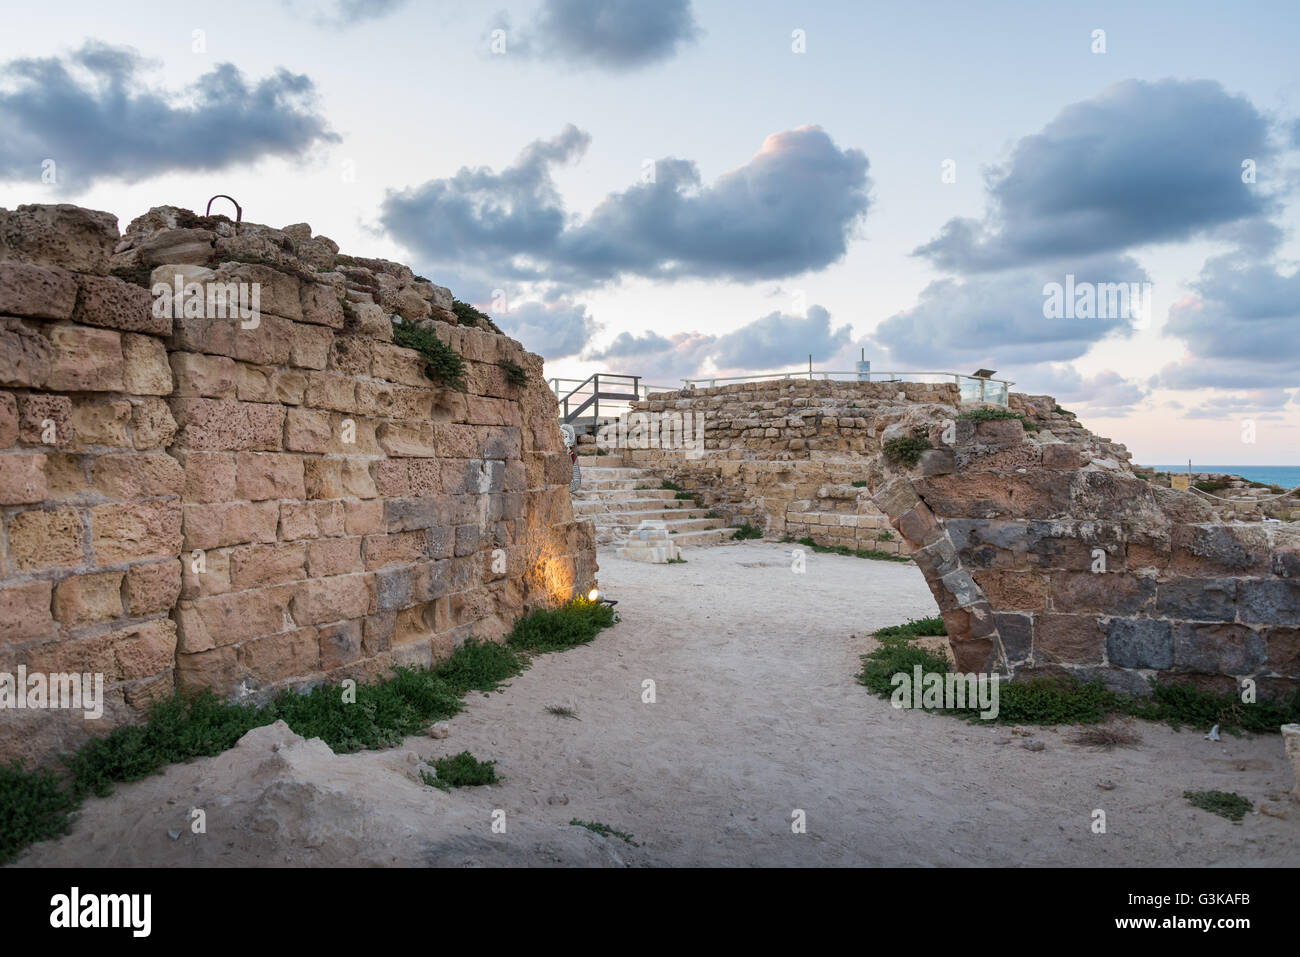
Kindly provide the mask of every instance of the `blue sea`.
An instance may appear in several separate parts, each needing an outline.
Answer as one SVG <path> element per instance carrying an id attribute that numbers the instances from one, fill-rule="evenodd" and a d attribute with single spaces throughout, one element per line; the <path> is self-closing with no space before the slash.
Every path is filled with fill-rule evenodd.
<path id="1" fill-rule="evenodd" d="M 1217 473 L 1238 475 L 1246 479 L 1265 484 L 1275 484 L 1287 490 L 1300 485 L 1300 466 L 1207 465 L 1192 462 L 1192 473 Z M 1187 472 L 1187 462 L 1180 465 L 1157 465 L 1151 467 L 1157 470 L 1167 472 Z"/>

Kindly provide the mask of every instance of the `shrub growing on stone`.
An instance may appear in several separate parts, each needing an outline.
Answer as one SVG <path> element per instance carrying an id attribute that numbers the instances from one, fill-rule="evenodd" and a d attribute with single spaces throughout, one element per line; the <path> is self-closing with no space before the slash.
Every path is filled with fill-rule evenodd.
<path id="1" fill-rule="evenodd" d="M 453 303 L 453 311 L 457 317 L 459 324 L 467 326 L 477 326 L 481 323 L 487 324 L 491 322 L 490 317 L 470 304 L 456 299 Z"/>
<path id="2" fill-rule="evenodd" d="M 885 455 L 891 462 L 910 467 L 916 465 L 922 453 L 932 448 L 928 439 L 911 436 L 907 436 L 889 440 L 883 443 L 883 451 Z"/>
<path id="3" fill-rule="evenodd" d="M 518 364 L 507 361 L 502 361 L 497 363 L 504 373 L 507 381 L 510 385 L 521 387 L 527 384 L 528 378 L 526 370 Z"/>
<path id="4" fill-rule="evenodd" d="M 1021 422 L 1025 431 L 1036 431 L 1039 427 L 1023 415 L 1003 408 L 977 408 L 960 413 L 957 418 L 977 422 L 995 420 L 1017 419 Z"/>
<path id="5" fill-rule="evenodd" d="M 420 353 L 426 364 L 425 371 L 429 378 L 457 391 L 466 391 L 465 377 L 466 367 L 460 355 L 427 328 L 406 323 L 393 323 L 394 341 L 400 346 L 413 349 Z"/>

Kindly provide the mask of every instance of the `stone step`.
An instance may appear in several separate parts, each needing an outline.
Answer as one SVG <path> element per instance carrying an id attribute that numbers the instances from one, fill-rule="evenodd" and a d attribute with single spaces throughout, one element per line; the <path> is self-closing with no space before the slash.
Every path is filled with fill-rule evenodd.
<path id="1" fill-rule="evenodd" d="M 604 489 L 586 490 L 574 496 L 574 503 L 585 502 L 653 501 L 678 502 L 684 503 L 688 500 L 675 499 L 676 492 L 669 490 L 632 488 L 634 489 L 619 489 Z"/>
<path id="2" fill-rule="evenodd" d="M 628 467 L 614 467 L 590 466 L 579 462 L 583 476 L 589 475 L 596 479 L 615 478 L 634 478 L 638 477 L 653 478 L 652 474 L 648 470 Z"/>
<path id="3" fill-rule="evenodd" d="M 575 517 L 592 522 L 596 530 L 598 544 L 604 545 L 624 543 L 643 520 L 662 522 L 670 533 L 669 540 L 681 547 L 714 545 L 732 539 L 736 528 L 725 526 L 723 518 L 708 518 L 708 509 L 699 506 L 694 498 L 677 499 L 678 490 L 661 488 L 662 478 L 649 469 L 626 466 L 612 456 L 580 456 L 579 461 L 582 472 L 582 484 L 572 498 Z"/>
<path id="4" fill-rule="evenodd" d="M 581 498 L 585 495 L 594 492 L 626 491 L 645 492 L 665 492 L 670 493 L 663 497 L 674 498 L 677 490 L 662 489 L 658 486 L 644 487 L 650 485 L 642 479 L 629 479 L 623 480 L 617 479 L 589 480 L 584 476 L 583 484 L 574 497 Z"/>
<path id="5" fill-rule="evenodd" d="M 634 498 L 623 500 L 598 500 L 574 501 L 575 514 L 610 513 L 625 513 L 636 512 L 640 513 L 673 514 L 684 511 L 707 511 L 684 501 L 657 499 L 643 499 Z"/>
<path id="6" fill-rule="evenodd" d="M 736 527 L 721 527 L 713 529 L 683 532 L 676 535 L 670 536 L 673 542 L 682 548 L 713 545 L 728 541 L 733 537 L 736 531 Z"/>
<path id="7" fill-rule="evenodd" d="M 721 521 L 720 519 L 706 519 L 707 509 L 682 509 L 676 510 L 629 511 L 606 512 L 596 511 L 584 511 L 578 514 L 583 518 L 590 518 L 598 525 L 618 524 L 635 527 L 643 520 L 664 521 L 669 529 L 678 527 L 680 523 L 694 520 Z"/>

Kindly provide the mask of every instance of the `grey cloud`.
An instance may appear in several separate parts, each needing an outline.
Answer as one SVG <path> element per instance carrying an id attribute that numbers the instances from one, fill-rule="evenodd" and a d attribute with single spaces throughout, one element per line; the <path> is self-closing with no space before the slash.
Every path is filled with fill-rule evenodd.
<path id="1" fill-rule="evenodd" d="M 344 26 L 384 18 L 405 5 L 409 0 L 337 0 L 320 19 L 327 23 Z"/>
<path id="2" fill-rule="evenodd" d="M 797 368 L 811 352 L 815 362 L 829 358 L 849 343 L 852 334 L 849 326 L 833 328 L 829 311 L 817 304 L 809 307 L 804 317 L 775 312 L 752 321 L 729 333 L 719 336 L 696 332 L 664 336 L 651 331 L 637 336 L 625 332 L 620 334 L 605 348 L 585 357 L 592 360 L 619 361 L 633 375 L 646 368 L 644 375 L 696 376 L 710 363 L 720 375 Z"/>
<path id="3" fill-rule="evenodd" d="M 806 316 L 800 317 L 774 312 L 719 338 L 713 353 L 714 362 L 720 369 L 755 370 L 797 367 L 811 353 L 815 362 L 824 361 L 847 345 L 851 338 L 851 327 L 847 325 L 833 330 L 828 310 L 815 305 L 808 308 Z"/>
<path id="4" fill-rule="evenodd" d="M 964 278 L 933 281 L 923 290 L 916 305 L 883 321 L 872 333 L 871 339 L 906 370 L 967 372 L 981 366 L 1005 371 L 1077 359 L 1098 342 L 1112 336 L 1128 335 L 1135 322 L 1125 319 L 1048 319 L 1043 313 L 1045 283 L 1064 283 L 1067 272 L 1074 275 L 1076 283 L 1141 283 L 1149 281 L 1147 273 L 1129 256 L 1103 256 L 1068 264 L 1057 263 Z"/>
<path id="5" fill-rule="evenodd" d="M 749 162 L 704 185 L 695 164 L 674 157 L 657 162 L 653 182 L 642 182 L 606 197 L 585 221 L 569 216 L 551 178 L 550 166 L 580 157 L 590 137 L 570 125 L 556 139 L 532 143 L 514 164 L 498 173 L 481 167 L 388 195 L 382 206 L 380 220 L 395 238 L 427 258 L 464 271 L 478 271 L 488 280 L 544 281 L 581 288 L 632 276 L 666 279 L 695 277 L 746 281 L 781 278 L 828 266 L 846 254 L 847 242 L 869 207 L 868 158 L 858 150 L 840 150 L 820 127 L 809 126 L 770 135 Z"/>
<path id="6" fill-rule="evenodd" d="M 1086 415 L 1102 417 L 1119 417 L 1131 413 L 1149 395 L 1149 391 L 1137 382 L 1126 378 L 1112 370 L 1103 370 L 1094 375 L 1085 377 L 1069 366 L 1055 366 L 1045 375 L 1039 370 L 1034 370 L 1024 383 L 1018 383 L 1017 390 L 1050 394 L 1066 406 L 1076 406 Z"/>
<path id="7" fill-rule="evenodd" d="M 508 50 L 511 55 L 557 60 L 573 66 L 625 72 L 668 60 L 701 35 L 688 0 L 545 0 L 532 21 L 518 31 L 510 31 L 508 17 L 500 13 L 494 25 L 507 29 Z"/>
<path id="8" fill-rule="evenodd" d="M 1253 415 L 1262 418 L 1275 419 L 1291 399 L 1293 394 L 1284 389 L 1273 388 L 1252 390 L 1238 394 L 1223 395 L 1193 408 L 1183 413 L 1184 417 L 1196 419 L 1220 419 L 1229 417 Z"/>
<path id="9" fill-rule="evenodd" d="M 133 50 L 90 41 L 66 58 L 13 59 L 0 67 L 0 80 L 8 80 L 8 89 L 0 89 L 0 124 L 7 134 L 0 142 L 0 179 L 38 179 L 44 159 L 54 159 L 61 184 L 79 190 L 104 177 L 134 182 L 175 170 L 216 170 L 269 156 L 300 157 L 319 144 L 340 141 L 314 107 L 314 85 L 308 76 L 281 71 L 251 84 L 231 63 L 219 64 L 186 90 L 168 92 L 146 85 L 140 75 L 150 65 Z"/>
<path id="10" fill-rule="evenodd" d="M 1300 387 L 1300 348 L 1296 332 L 1300 329 L 1300 270 L 1283 274 L 1277 264 L 1237 252 L 1208 260 L 1193 287 L 1195 293 L 1171 306 L 1164 332 L 1185 341 L 1189 354 L 1182 360 L 1166 365 L 1155 378 L 1159 385 L 1172 389 Z"/>
<path id="11" fill-rule="evenodd" d="M 695 332 L 678 333 L 665 337 L 649 331 L 638 337 L 623 331 L 605 349 L 592 352 L 583 358 L 593 361 L 602 361 L 608 370 L 641 376 L 647 380 L 661 379 L 660 385 L 680 385 L 679 378 L 695 376 L 701 370 L 717 340 L 716 336 Z"/>
<path id="12" fill-rule="evenodd" d="M 1249 157 L 1263 167 L 1273 155 L 1269 121 L 1245 98 L 1230 95 L 1216 81 L 1128 81 L 1115 84 L 1097 97 L 1068 106 L 1039 133 L 1020 139 L 1006 164 L 987 176 L 992 209 L 985 220 L 951 219 L 934 240 L 914 251 L 944 269 L 966 272 L 1000 269 L 1039 260 L 1118 251 L 1146 243 L 1184 240 L 1229 224 L 1267 214 L 1274 206 L 1262 182 L 1250 186 L 1241 181 L 1241 162 Z"/>
<path id="13" fill-rule="evenodd" d="M 577 354 L 585 348 L 601 326 L 588 314 L 585 306 L 564 301 L 548 302 L 530 301 L 513 305 L 507 312 L 493 313 L 493 319 L 504 332 L 522 343 L 524 347 L 549 359 L 555 359 Z"/>

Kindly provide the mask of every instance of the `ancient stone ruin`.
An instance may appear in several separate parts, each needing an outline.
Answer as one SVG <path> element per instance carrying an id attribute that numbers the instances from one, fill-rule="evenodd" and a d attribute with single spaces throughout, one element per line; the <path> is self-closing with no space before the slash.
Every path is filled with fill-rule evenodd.
<path id="1" fill-rule="evenodd" d="M 569 491 L 571 467 L 539 358 L 483 320 L 458 321 L 450 292 L 392 262 L 348 257 L 304 224 L 276 229 L 159 206 L 119 233 L 114 216 L 67 205 L 0 210 L 0 673 L 104 674 L 106 718 L 88 723 L 79 712 L 9 710 L 0 724 L 0 757 L 40 762 L 126 720 L 178 687 L 207 688 L 243 701 L 327 680 L 375 678 L 396 665 L 428 665 L 468 638 L 500 639 L 523 612 L 583 593 L 595 582 L 594 526 L 575 518 Z M 1300 526 L 1229 518 L 1263 516 L 1150 482 L 1134 472 L 1124 447 L 1091 434 L 1046 396 L 1011 395 L 1012 418 L 970 419 L 954 384 L 772 380 L 651 396 L 637 412 L 700 416 L 706 433 L 699 449 L 633 448 L 617 459 L 674 481 L 727 522 L 752 521 L 774 536 L 911 557 L 922 571 L 945 619 L 958 668 L 1019 676 L 1063 671 L 1139 693 L 1154 674 L 1225 690 L 1252 678 L 1262 697 L 1292 691 L 1300 679 Z M 464 391 L 447 384 L 419 352 L 393 341 L 399 326 L 429 330 L 464 361 Z"/>
<path id="2" fill-rule="evenodd" d="M 133 221 L 122 236 L 113 215 L 66 205 L 34 205 L 0 213 L 0 672 L 102 673 L 107 683 L 105 719 L 86 722 L 80 712 L 7 711 L 0 723 L 0 757 L 44 760 L 126 720 L 178 686 L 213 688 L 223 696 L 260 701 L 281 688 L 349 677 L 368 680 L 395 665 L 427 665 L 469 637 L 499 640 L 522 613 L 584 592 L 594 581 L 595 553 L 590 525 L 573 521 L 568 491 L 571 468 L 557 424 L 555 399 L 542 378 L 542 359 L 481 321 L 478 328 L 457 324 L 451 294 L 396 263 L 349 257 L 305 224 L 276 229 L 161 206 Z M 392 317 L 426 327 L 462 357 L 465 391 L 431 380 L 419 352 L 395 345 Z M 207 312 L 207 290 L 258 292 L 258 320 Z M 160 308 L 154 284 L 173 285 L 178 277 L 205 290 L 195 308 Z"/>
<path id="3" fill-rule="evenodd" d="M 1293 692 L 1300 677 L 1300 525 L 1271 522 L 1229 522 L 1195 492 L 1162 488 L 1135 475 L 1124 447 L 1086 431 L 1049 396 L 1010 395 L 1010 410 L 1022 418 L 965 419 L 956 386 L 912 383 L 769 380 L 654 395 L 636 405 L 634 414 L 706 416 L 703 453 L 664 448 L 629 450 L 626 462 L 656 468 L 719 513 L 763 525 L 768 534 L 825 545 L 908 552 L 924 574 L 947 625 L 956 665 L 963 671 L 997 670 L 1018 676 L 1064 671 L 1135 693 L 1147 690 L 1147 676 L 1162 675 L 1225 691 L 1253 678 L 1261 697 Z"/>

